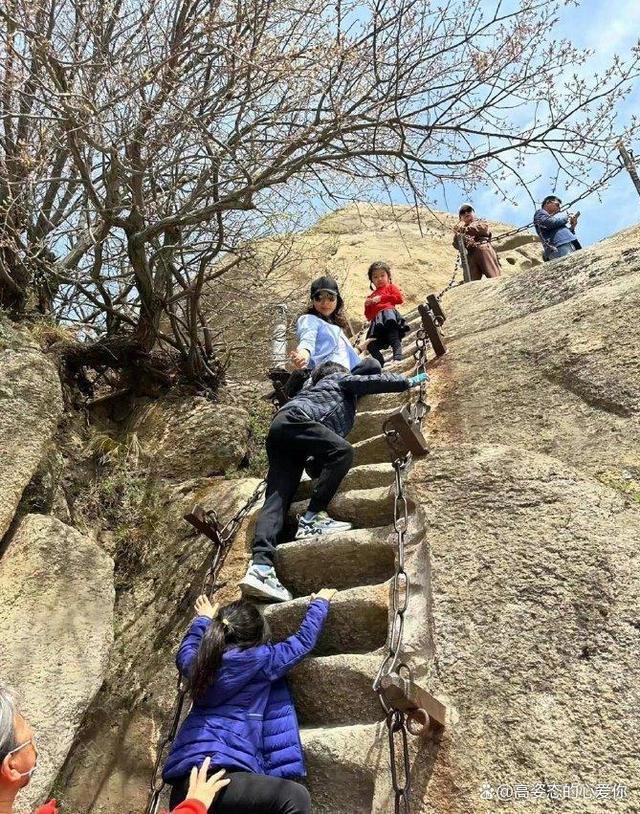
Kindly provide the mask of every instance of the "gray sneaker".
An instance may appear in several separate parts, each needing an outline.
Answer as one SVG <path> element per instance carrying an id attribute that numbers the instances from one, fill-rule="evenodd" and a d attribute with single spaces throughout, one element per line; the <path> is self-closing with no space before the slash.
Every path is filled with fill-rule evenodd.
<path id="1" fill-rule="evenodd" d="M 311 536 L 343 533 L 352 529 L 353 527 L 351 523 L 334 520 L 325 512 L 319 512 L 312 520 L 308 521 L 301 517 L 299 518 L 298 529 L 294 539 L 300 539 Z"/>
<path id="2" fill-rule="evenodd" d="M 263 600 L 282 602 L 289 601 L 293 598 L 291 593 L 282 585 L 278 579 L 274 568 L 272 567 L 266 572 L 261 571 L 252 563 L 249 567 L 244 577 L 239 585 L 243 596 Z"/>

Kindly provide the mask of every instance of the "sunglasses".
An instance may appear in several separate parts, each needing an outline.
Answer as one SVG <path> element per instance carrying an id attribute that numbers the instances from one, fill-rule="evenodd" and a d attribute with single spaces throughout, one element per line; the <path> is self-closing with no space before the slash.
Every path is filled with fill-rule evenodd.
<path id="1" fill-rule="evenodd" d="M 319 292 L 313 295 L 313 300 L 317 302 L 324 302 L 322 301 L 331 302 L 335 302 L 337 299 L 337 295 L 333 293 L 327 292 Z"/>

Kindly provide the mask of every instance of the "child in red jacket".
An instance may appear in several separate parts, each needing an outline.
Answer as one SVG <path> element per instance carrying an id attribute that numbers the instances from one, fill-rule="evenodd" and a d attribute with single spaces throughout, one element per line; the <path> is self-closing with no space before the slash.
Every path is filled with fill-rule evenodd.
<path id="1" fill-rule="evenodd" d="M 402 361 L 402 352 L 401 339 L 409 331 L 409 327 L 395 306 L 404 303 L 404 298 L 400 289 L 391 282 L 391 273 L 389 265 L 382 261 L 376 261 L 368 268 L 368 275 L 373 291 L 365 301 L 365 317 L 371 322 L 367 333 L 368 351 L 380 364 L 385 365 L 381 350 L 391 346 L 394 361 Z"/>

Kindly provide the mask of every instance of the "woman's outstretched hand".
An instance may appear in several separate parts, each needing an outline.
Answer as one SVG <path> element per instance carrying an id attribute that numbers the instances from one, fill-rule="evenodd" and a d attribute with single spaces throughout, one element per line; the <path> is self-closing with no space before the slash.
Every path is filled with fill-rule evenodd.
<path id="1" fill-rule="evenodd" d="M 310 353 L 305 349 L 297 350 L 291 351 L 290 356 L 291 361 L 295 369 L 302 369 L 306 367 L 310 357 Z"/>
<path id="2" fill-rule="evenodd" d="M 229 778 L 224 778 L 225 770 L 221 770 L 211 775 L 208 779 L 207 774 L 211 759 L 207 757 L 199 769 L 195 766 L 191 769 L 189 786 L 187 794 L 187 799 L 194 799 L 203 803 L 208 810 L 220 790 L 231 782 Z"/>
<path id="3" fill-rule="evenodd" d="M 219 603 L 212 604 L 206 595 L 202 594 L 196 599 L 195 606 L 196 614 L 199 616 L 204 616 L 213 619 L 218 615 L 219 609 Z"/>
<path id="4" fill-rule="evenodd" d="M 331 602 L 332 598 L 337 592 L 337 590 L 332 588 L 324 588 L 311 596 L 312 601 L 315 599 L 322 599 Z"/>

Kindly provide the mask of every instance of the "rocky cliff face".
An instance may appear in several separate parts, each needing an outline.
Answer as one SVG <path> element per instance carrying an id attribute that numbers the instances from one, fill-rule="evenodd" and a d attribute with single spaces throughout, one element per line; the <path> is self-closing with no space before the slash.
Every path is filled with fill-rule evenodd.
<path id="1" fill-rule="evenodd" d="M 500 784 L 550 791 L 554 784 L 626 784 L 627 800 L 570 799 L 567 811 L 638 811 L 636 722 L 639 650 L 637 541 L 640 537 L 640 362 L 636 326 L 640 312 L 640 229 L 632 229 L 560 262 L 540 265 L 537 245 L 521 235 L 504 242 L 502 279 L 465 285 L 445 295 L 447 355 L 430 361 L 429 415 L 425 423 L 432 453 L 414 463 L 406 479 L 411 504 L 406 566 L 412 584 L 404 648 L 417 680 L 448 706 L 448 724 L 439 742 L 411 739 L 415 813 L 519 810 L 520 802 L 497 802 Z M 32 785 L 28 804 L 43 797 L 57 772 L 56 793 L 68 812 L 141 811 L 160 735 L 169 715 L 175 684 L 173 657 L 201 582 L 210 548 L 206 539 L 192 533 L 181 517 L 197 500 L 227 519 L 252 494 L 256 478 L 226 479 L 220 474 L 246 464 L 256 419 L 252 400 L 239 391 L 217 406 L 184 398 L 145 405 L 120 428 L 121 436 L 109 466 L 87 470 L 88 496 L 67 488 L 62 501 L 50 461 L 68 457 L 71 432 L 60 435 L 61 403 L 55 370 L 24 335 L 3 326 L 0 387 L 19 377 L 0 427 L 0 442 L 20 463 L 0 469 L 6 530 L 0 582 L 17 639 L 2 655 L 2 673 L 28 693 L 27 712 L 45 735 L 40 786 Z M 371 686 L 389 631 L 389 596 L 394 567 L 392 470 L 380 426 L 399 401 L 397 395 L 362 399 L 353 435 L 357 460 L 330 509 L 335 516 L 354 521 L 358 528 L 341 538 L 283 544 L 278 569 L 296 599 L 266 611 L 277 636 L 293 630 L 311 592 L 329 583 L 339 589 L 318 651 L 292 674 L 316 814 L 385 814 L 391 810 L 386 731 Z M 336 268 L 343 253 L 353 252 L 343 285 L 349 305 L 359 308 L 366 291 L 366 265 L 377 256 L 390 256 L 410 303 L 418 301 L 449 279 L 455 253 L 440 232 L 442 256 L 436 255 L 436 231 L 425 244 L 408 208 L 401 227 L 392 227 L 388 211 L 353 208 L 325 219 L 316 226 L 318 247 L 333 239 Z M 222 575 L 221 601 L 231 599 L 247 558 L 252 516 L 242 525 Z M 24 644 L 30 598 L 45 582 L 40 640 Z M 106 446 L 72 436 L 84 462 L 104 455 Z M 35 514 L 29 495 L 41 492 L 46 481 L 48 492 Z M 406 340 L 407 361 L 389 369 L 410 371 L 412 334 Z M 552 796 L 538 797 L 538 807 L 550 811 Z M 15 354 L 32 360 L 22 369 Z M 300 270 L 300 286 L 313 275 Z"/>
<path id="2" fill-rule="evenodd" d="M 636 329 L 640 310 L 640 229 L 634 228 L 561 262 L 552 263 L 492 284 L 475 284 L 453 291 L 448 299 L 450 351 L 434 369 L 430 423 L 433 456 L 417 463 L 412 476 L 416 500 L 423 511 L 429 548 L 434 656 L 429 668 L 429 685 L 449 698 L 455 719 L 438 753 L 424 798 L 424 812 L 494 810 L 500 783 L 517 784 L 620 784 L 627 787 L 626 801 L 573 799 L 571 811 L 638 810 L 638 751 L 632 746 L 639 695 L 636 672 L 640 651 L 638 553 L 640 534 L 640 354 Z"/>
<path id="3" fill-rule="evenodd" d="M 47 793 L 66 757 L 84 715 L 103 680 L 113 639 L 113 561 L 93 540 L 50 515 L 31 513 L 31 501 L 54 507 L 59 486 L 51 474 L 51 461 L 55 456 L 55 437 L 63 407 L 57 370 L 25 332 L 16 331 L 0 317 L 0 386 L 2 409 L 0 413 L 0 536 L 2 540 L 2 557 L 0 561 L 0 619 L 5 634 L 0 652 L 1 680 L 19 692 L 21 708 L 38 733 L 41 753 L 37 775 L 22 795 L 23 804 L 30 807 Z"/>

